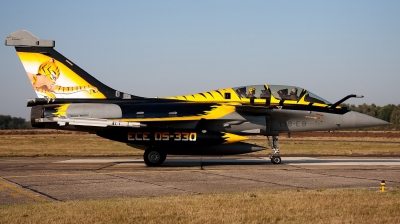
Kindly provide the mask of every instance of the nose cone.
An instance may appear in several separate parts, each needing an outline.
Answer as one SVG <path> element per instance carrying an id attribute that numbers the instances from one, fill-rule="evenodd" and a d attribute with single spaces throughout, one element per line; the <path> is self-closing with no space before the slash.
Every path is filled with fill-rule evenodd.
<path id="1" fill-rule="evenodd" d="M 392 124 L 390 123 L 385 121 L 371 116 L 360 113 L 353 111 L 351 111 L 343 115 L 341 126 L 340 124 L 341 129 L 354 128 L 361 128 L 379 126 Z"/>

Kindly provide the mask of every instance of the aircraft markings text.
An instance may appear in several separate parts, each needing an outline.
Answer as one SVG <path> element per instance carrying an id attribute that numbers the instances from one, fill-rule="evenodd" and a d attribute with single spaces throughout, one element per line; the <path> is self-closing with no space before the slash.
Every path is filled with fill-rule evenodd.
<path id="1" fill-rule="evenodd" d="M 305 127 L 307 126 L 307 122 L 305 121 L 279 121 L 280 128 L 281 127 Z"/>
<path id="2" fill-rule="evenodd" d="M 195 132 L 166 132 L 154 132 L 154 136 L 149 132 L 129 132 L 128 135 L 128 140 L 131 141 L 150 141 L 152 136 L 153 136 L 154 141 L 171 141 L 169 140 L 178 141 L 196 141 L 197 139 L 197 133 Z"/>

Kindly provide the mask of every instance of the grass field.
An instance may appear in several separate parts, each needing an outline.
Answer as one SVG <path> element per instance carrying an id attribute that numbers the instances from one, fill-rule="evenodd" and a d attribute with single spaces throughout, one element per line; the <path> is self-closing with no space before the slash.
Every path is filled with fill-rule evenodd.
<path id="1" fill-rule="evenodd" d="M 385 193 L 372 191 L 349 189 L 345 190 L 339 189 L 319 189 L 317 190 L 289 190 L 257 191 L 219 194 L 187 195 L 137 198 L 122 198 L 103 200 L 71 201 L 65 202 L 35 203 L 20 205 L 0 206 L 0 223 L 312 223 L 400 223 L 400 191 L 393 191 Z"/>
<path id="2" fill-rule="evenodd" d="M 92 134 L 88 134 L 72 132 L 61 132 L 52 131 L 40 133 L 30 134 L 27 132 L 0 134 L 0 156 L 99 156 L 142 156 L 144 151 L 130 147 L 123 143 L 120 143 L 105 139 Z M 333 155 L 337 156 L 344 155 L 349 156 L 366 155 L 396 155 L 400 156 L 400 138 L 370 137 L 353 137 L 350 135 L 346 137 L 308 137 L 306 136 L 299 138 L 287 138 L 285 135 L 280 137 L 279 145 L 281 148 L 281 155 L 284 156 L 290 155 L 294 156 L 315 155 Z M 253 137 L 247 142 L 263 146 L 267 146 L 267 141 L 265 137 Z M 263 150 L 249 155 L 265 156 L 269 155 L 272 150 Z"/>

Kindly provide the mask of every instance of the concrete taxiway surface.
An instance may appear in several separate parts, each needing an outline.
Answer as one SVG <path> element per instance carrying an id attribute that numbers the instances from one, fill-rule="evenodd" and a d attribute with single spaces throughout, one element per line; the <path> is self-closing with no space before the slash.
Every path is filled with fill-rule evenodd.
<path id="1" fill-rule="evenodd" d="M 192 157 L 169 157 L 161 167 L 146 167 L 140 158 L 63 158 L 0 158 L 0 204 L 24 203 L 35 201 L 60 201 L 123 197 L 134 197 L 222 192 L 229 192 L 262 189 L 289 189 L 350 188 L 362 188 L 376 190 L 380 189 L 380 181 L 385 179 L 388 187 L 400 187 L 400 158 L 385 157 L 381 158 L 367 157 L 363 158 L 357 157 L 338 158 L 328 157 L 323 158 L 301 157 L 283 157 L 283 164 L 273 165 L 268 158 L 260 157 L 239 156 L 235 157 L 210 158 Z"/>

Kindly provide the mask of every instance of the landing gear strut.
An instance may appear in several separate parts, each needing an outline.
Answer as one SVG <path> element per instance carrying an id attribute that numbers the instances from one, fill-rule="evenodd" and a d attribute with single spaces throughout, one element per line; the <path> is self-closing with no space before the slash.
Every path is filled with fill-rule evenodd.
<path id="1" fill-rule="evenodd" d="M 280 148 L 278 146 L 278 138 L 276 136 L 272 136 L 272 144 L 268 135 L 267 137 L 269 146 L 270 146 L 273 152 L 269 157 L 270 158 L 272 163 L 275 164 L 280 164 L 281 162 L 281 157 L 279 156 Z"/>

